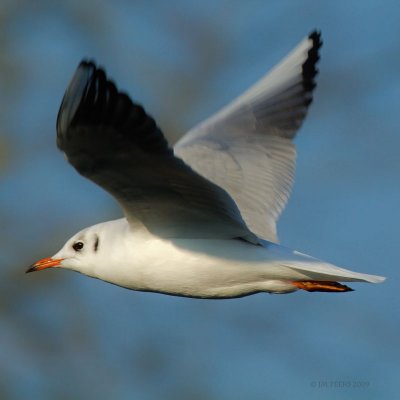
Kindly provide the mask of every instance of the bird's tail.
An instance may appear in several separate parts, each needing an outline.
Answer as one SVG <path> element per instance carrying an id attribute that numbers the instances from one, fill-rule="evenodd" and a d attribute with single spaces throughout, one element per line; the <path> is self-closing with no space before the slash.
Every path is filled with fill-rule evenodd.
<path id="1" fill-rule="evenodd" d="M 352 289 L 344 285 L 337 282 L 358 282 L 379 283 L 383 282 L 386 278 L 381 276 L 360 273 L 341 268 L 325 262 L 307 255 L 273 243 L 267 242 L 264 245 L 280 259 L 281 264 L 304 275 L 306 279 L 301 278 L 292 282 L 297 288 L 309 291 L 327 291 L 336 292 L 351 291 Z"/>

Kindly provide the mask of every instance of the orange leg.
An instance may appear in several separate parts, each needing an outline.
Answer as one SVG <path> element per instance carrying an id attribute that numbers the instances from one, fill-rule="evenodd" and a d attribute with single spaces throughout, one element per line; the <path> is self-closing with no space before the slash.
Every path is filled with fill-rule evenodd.
<path id="1" fill-rule="evenodd" d="M 293 284 L 300 289 L 305 290 L 311 292 L 315 291 L 324 292 L 341 292 L 354 291 L 349 287 L 338 282 L 330 281 L 312 281 L 305 280 L 303 281 L 292 281 Z"/>

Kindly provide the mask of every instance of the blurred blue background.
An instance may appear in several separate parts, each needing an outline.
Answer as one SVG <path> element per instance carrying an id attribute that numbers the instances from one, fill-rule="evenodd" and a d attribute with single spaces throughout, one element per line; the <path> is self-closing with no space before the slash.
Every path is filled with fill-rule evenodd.
<path id="1" fill-rule="evenodd" d="M 275 398 L 384 399 L 395 398 L 398 392 L 399 362 L 399 295 L 398 248 L 400 185 L 399 129 L 400 67 L 400 7 L 398 1 L 194 1 L 55 1 L 2 0 L 0 7 L 0 272 L 0 399 L 268 399 Z M 355 292 L 343 294 L 298 293 L 282 296 L 261 294 L 241 299 L 221 301 L 193 300 L 130 291 L 63 270 L 24 275 L 27 266 L 38 259 L 54 254 L 72 234 L 84 227 L 122 215 L 111 197 L 72 170 L 55 146 L 55 121 L 62 95 L 80 59 L 89 55 L 105 66 L 110 76 L 154 116 L 171 142 L 251 85 L 314 28 L 321 29 L 324 42 L 314 103 L 296 141 L 298 148 L 298 166 L 293 194 L 278 226 L 282 244 L 356 271 L 385 275 L 389 279 L 382 285 L 354 284 Z"/>

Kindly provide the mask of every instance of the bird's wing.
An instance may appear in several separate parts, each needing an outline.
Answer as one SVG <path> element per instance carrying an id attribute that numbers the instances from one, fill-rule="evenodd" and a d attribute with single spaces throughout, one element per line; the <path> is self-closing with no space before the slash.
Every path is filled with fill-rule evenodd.
<path id="1" fill-rule="evenodd" d="M 235 203 L 225 191 L 195 172 L 181 160 L 175 157 L 155 122 L 140 105 L 133 103 L 127 95 L 118 91 L 113 82 L 108 80 L 103 70 L 96 67 L 94 63 L 83 61 L 78 67 L 64 96 L 57 119 L 57 144 L 77 171 L 109 192 L 119 201 L 130 224 L 141 222 L 151 232 L 162 237 L 204 238 L 209 237 L 226 238 L 241 237 L 253 242 L 257 240 L 246 226 Z"/>
<path id="2" fill-rule="evenodd" d="M 276 222 L 289 197 L 294 176 L 296 151 L 292 140 L 304 119 L 311 101 L 317 72 L 316 65 L 319 59 L 319 49 L 322 44 L 319 32 L 314 32 L 306 38 L 280 63 L 246 92 L 220 111 L 188 132 L 174 147 L 174 152 L 197 172 L 227 191 L 237 204 L 244 220 L 252 232 L 264 239 L 277 242 Z"/>

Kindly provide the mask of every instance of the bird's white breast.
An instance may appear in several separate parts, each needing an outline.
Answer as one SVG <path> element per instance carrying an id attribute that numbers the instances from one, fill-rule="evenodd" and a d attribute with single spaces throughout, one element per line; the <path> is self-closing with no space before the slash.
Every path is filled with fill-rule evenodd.
<path id="1" fill-rule="evenodd" d="M 110 247 L 102 251 L 106 255 L 101 262 L 96 265 L 92 276 L 134 290 L 149 291 L 196 297 L 234 297 L 270 289 L 272 279 L 274 282 L 270 290 L 280 290 L 281 286 L 280 280 L 289 274 L 293 275 L 293 271 L 272 260 L 267 249 L 261 246 L 256 246 L 241 240 L 179 239 L 162 239 L 140 230 L 125 235 L 114 243 L 109 243 Z M 287 290 L 287 283 L 281 284 L 285 287 L 281 290 Z"/>

